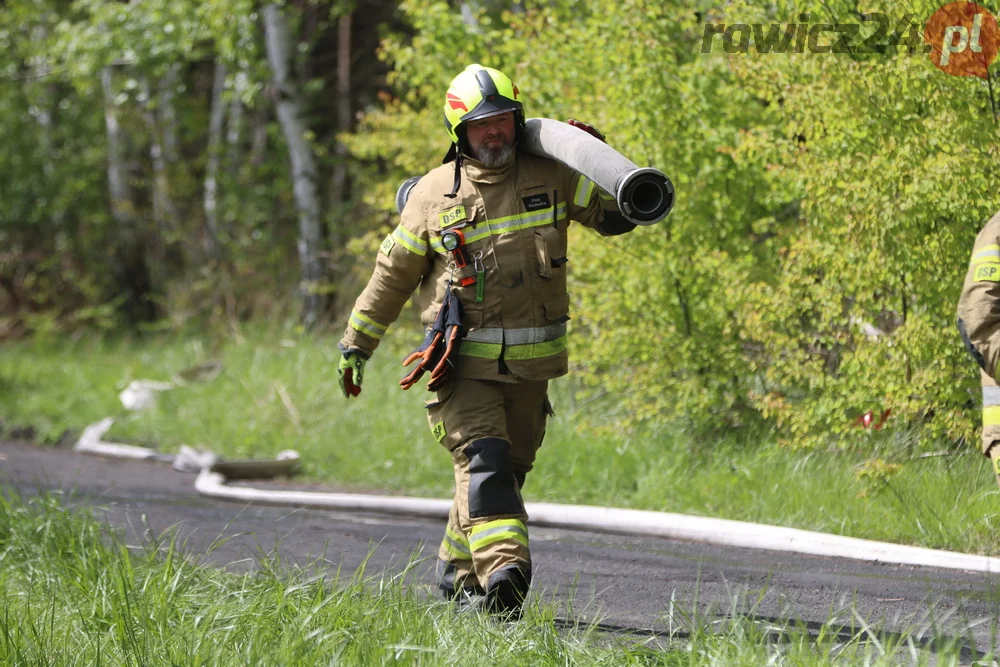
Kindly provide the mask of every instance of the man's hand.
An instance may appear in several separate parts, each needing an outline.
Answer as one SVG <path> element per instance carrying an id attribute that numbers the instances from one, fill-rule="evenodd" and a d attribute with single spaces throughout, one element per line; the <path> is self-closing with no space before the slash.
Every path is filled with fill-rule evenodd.
<path id="1" fill-rule="evenodd" d="M 566 123 L 584 131 L 593 136 L 601 141 L 606 143 L 606 136 L 596 128 L 591 125 L 575 119 L 570 118 Z"/>
<path id="2" fill-rule="evenodd" d="M 361 393 L 361 387 L 363 380 L 364 369 L 367 359 L 356 351 L 344 352 L 338 367 L 338 382 L 341 390 L 345 398 L 356 397 Z"/>

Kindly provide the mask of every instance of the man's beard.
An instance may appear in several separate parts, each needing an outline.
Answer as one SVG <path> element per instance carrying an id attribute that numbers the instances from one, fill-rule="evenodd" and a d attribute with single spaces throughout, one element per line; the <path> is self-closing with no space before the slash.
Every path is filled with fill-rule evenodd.
<path id="1" fill-rule="evenodd" d="M 475 158 L 482 163 L 488 168 L 496 168 L 507 164 L 511 160 L 515 149 L 512 141 L 511 143 L 505 143 L 502 147 L 496 148 L 488 148 L 484 145 L 475 151 Z"/>

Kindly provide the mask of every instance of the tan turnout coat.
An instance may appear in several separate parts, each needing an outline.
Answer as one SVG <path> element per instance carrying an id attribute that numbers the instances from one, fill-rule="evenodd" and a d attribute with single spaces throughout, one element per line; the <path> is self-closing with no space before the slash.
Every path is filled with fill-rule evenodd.
<path id="1" fill-rule="evenodd" d="M 413 187 L 397 228 L 381 243 L 372 277 L 356 302 L 340 347 L 356 349 L 370 356 L 413 292 L 419 288 L 418 301 L 424 326 L 430 326 L 442 303 L 449 279 L 464 308 L 463 324 L 468 333 L 461 345 L 456 374 L 460 377 L 496 381 L 547 380 L 567 373 L 566 323 L 569 318 L 569 298 L 566 285 L 567 229 L 570 219 L 599 230 L 605 206 L 614 209 L 614 200 L 600 193 L 592 181 L 557 162 L 520 152 L 509 166 L 493 169 L 466 158 L 460 188 L 455 198 L 445 196 L 453 189 L 454 163 L 445 164 L 429 172 Z M 465 271 L 451 272 L 452 255 L 441 244 L 441 232 L 460 226 L 465 236 L 470 265 Z M 475 274 L 476 257 L 485 278 L 477 301 L 477 285 L 459 286 L 460 277 Z"/>
<path id="2" fill-rule="evenodd" d="M 996 213 L 987 223 L 980 232 L 975 242 L 969 267 L 958 306 L 958 326 L 965 345 L 980 366 L 983 390 L 983 430 L 982 447 L 985 454 L 994 442 L 1000 442 L 1000 388 L 995 381 L 1000 350 L 1000 213 Z"/>

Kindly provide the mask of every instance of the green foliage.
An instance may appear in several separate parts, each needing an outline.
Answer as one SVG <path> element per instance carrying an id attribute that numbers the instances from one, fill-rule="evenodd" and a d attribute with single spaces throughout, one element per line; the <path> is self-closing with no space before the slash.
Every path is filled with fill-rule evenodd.
<path id="1" fill-rule="evenodd" d="M 118 327 L 126 276 L 121 275 L 116 256 L 124 233 L 109 211 L 106 115 L 114 118 L 123 130 L 128 185 L 135 194 L 130 204 L 143 261 L 150 265 L 150 291 L 172 324 L 205 315 L 222 320 L 281 312 L 283 297 L 274 286 L 296 282 L 284 269 L 294 263 L 295 226 L 286 155 L 281 152 L 280 132 L 271 125 L 263 89 L 270 76 L 261 51 L 255 3 L 244 1 L 107 3 L 87 0 L 71 4 L 47 0 L 16 0 L 0 7 L 0 36 L 12 46 L 0 55 L 0 140 L 6 148 L 0 158 L 0 335 Z M 208 257 L 204 249 L 203 183 L 210 152 L 206 149 L 215 60 L 226 65 L 225 89 L 220 102 L 226 109 L 225 145 L 219 148 L 218 195 L 220 257 Z M 105 99 L 100 80 L 103 71 L 111 71 L 111 100 Z M 163 193 L 174 207 L 166 213 L 156 211 L 154 200 Z"/>
<path id="2" fill-rule="evenodd" d="M 865 447 L 869 432 L 854 426 L 864 412 L 892 410 L 887 430 L 918 426 L 926 436 L 962 443 L 976 437 L 975 371 L 954 335 L 953 312 L 972 239 L 982 222 L 997 209 L 997 98 L 992 82 L 944 75 L 906 42 L 869 53 L 727 53 L 718 39 L 703 53 L 708 24 L 814 22 L 857 22 L 862 18 L 846 0 L 773 3 L 629 0 L 482 2 L 472 23 L 447 3 L 405 0 L 398 5 L 406 29 L 388 32 L 379 54 L 389 69 L 387 89 L 374 77 L 361 86 L 380 101 L 365 108 L 356 132 L 342 137 L 331 113 L 333 27 L 347 3 L 308 3 L 308 11 L 290 16 L 322 190 L 345 160 L 337 141 L 348 146 L 354 194 L 326 206 L 333 293 L 347 306 L 353 284 L 367 277 L 374 247 L 394 224 L 393 194 L 400 181 L 435 165 L 448 146 L 440 119 L 443 90 L 469 61 L 495 65 L 511 74 L 523 92 L 529 116 L 584 118 L 607 133 L 613 146 L 638 163 L 661 167 L 675 182 L 679 199 L 669 221 L 612 240 L 577 232 L 573 240 L 574 360 L 587 397 L 610 393 L 620 401 L 589 417 L 608 430 L 671 422 L 699 435 L 732 428 L 775 429 L 781 442 L 796 447 Z M 255 4 L 246 0 L 120 3 L 17 0 L 0 6 L 0 34 L 10 45 L 0 60 L 0 334 L 117 326 L 123 288 L 114 257 L 125 233 L 108 207 L 106 112 L 125 131 L 131 202 L 154 293 L 170 327 L 204 315 L 227 324 L 285 311 L 295 272 L 297 221 L 283 139 L 274 122 Z M 228 109 L 225 146 L 206 148 L 216 62 L 226 67 L 223 102 Z M 218 156 L 219 253 L 207 251 L 203 197 L 208 165 Z M 938 6 L 922 0 L 905 6 L 918 25 Z M 894 26 L 903 9 L 877 1 L 864 10 L 885 12 Z M 152 203 L 165 191 L 177 210 L 166 217 Z M 104 98 L 99 76 L 110 67 L 114 74 L 110 101 Z M 867 21 L 855 44 L 871 34 L 875 23 Z M 176 135 L 174 153 L 166 150 L 167 134 Z M 155 167 L 157 144 L 166 166 Z"/>
<path id="3" fill-rule="evenodd" d="M 865 432 L 854 424 L 864 412 L 892 410 L 887 429 L 919 424 L 927 435 L 971 442 L 977 420 L 973 397 L 975 372 L 954 331 L 954 311 L 974 234 L 997 207 L 997 126 L 986 81 L 943 75 L 922 54 L 908 54 L 906 44 L 870 54 L 727 53 L 718 41 L 711 53 L 701 53 L 706 23 L 796 22 L 801 11 L 831 22 L 860 21 L 850 3 L 728 3 L 723 11 L 694 2 L 594 1 L 517 4 L 498 18 L 483 14 L 472 28 L 445 4 L 401 3 L 416 32 L 414 38 L 389 37 L 382 54 L 393 65 L 394 96 L 368 115 L 350 145 L 357 155 L 391 165 L 372 183 L 373 206 L 381 201 L 387 228 L 391 188 L 406 176 L 425 171 L 447 144 L 435 122 L 447 82 L 470 61 L 507 70 L 524 94 L 528 116 L 583 118 L 606 132 L 612 145 L 638 163 L 659 166 L 673 179 L 679 199 L 668 221 L 613 240 L 579 233 L 573 243 L 574 359 L 588 386 L 620 397 L 620 408 L 595 418 L 629 426 L 679 420 L 698 432 L 763 423 L 775 427 L 782 441 L 797 447 L 864 445 Z M 886 12 L 895 27 L 903 9 L 878 1 L 865 10 Z M 918 24 L 937 7 L 931 3 L 909 4 Z M 854 44 L 873 32 L 869 21 Z"/>

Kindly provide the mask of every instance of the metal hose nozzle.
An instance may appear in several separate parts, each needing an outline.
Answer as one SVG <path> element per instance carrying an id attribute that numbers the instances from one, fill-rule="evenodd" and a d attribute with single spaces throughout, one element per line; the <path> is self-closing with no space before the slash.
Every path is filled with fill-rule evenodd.
<path id="1" fill-rule="evenodd" d="M 586 176 L 604 191 L 615 196 L 620 210 L 626 219 L 638 225 L 652 225 L 664 219 L 672 209 L 674 202 L 674 189 L 669 179 L 663 172 L 651 167 L 641 168 L 609 146 L 588 133 L 556 120 L 533 118 L 526 121 L 522 148 L 529 153 L 555 160 Z"/>

